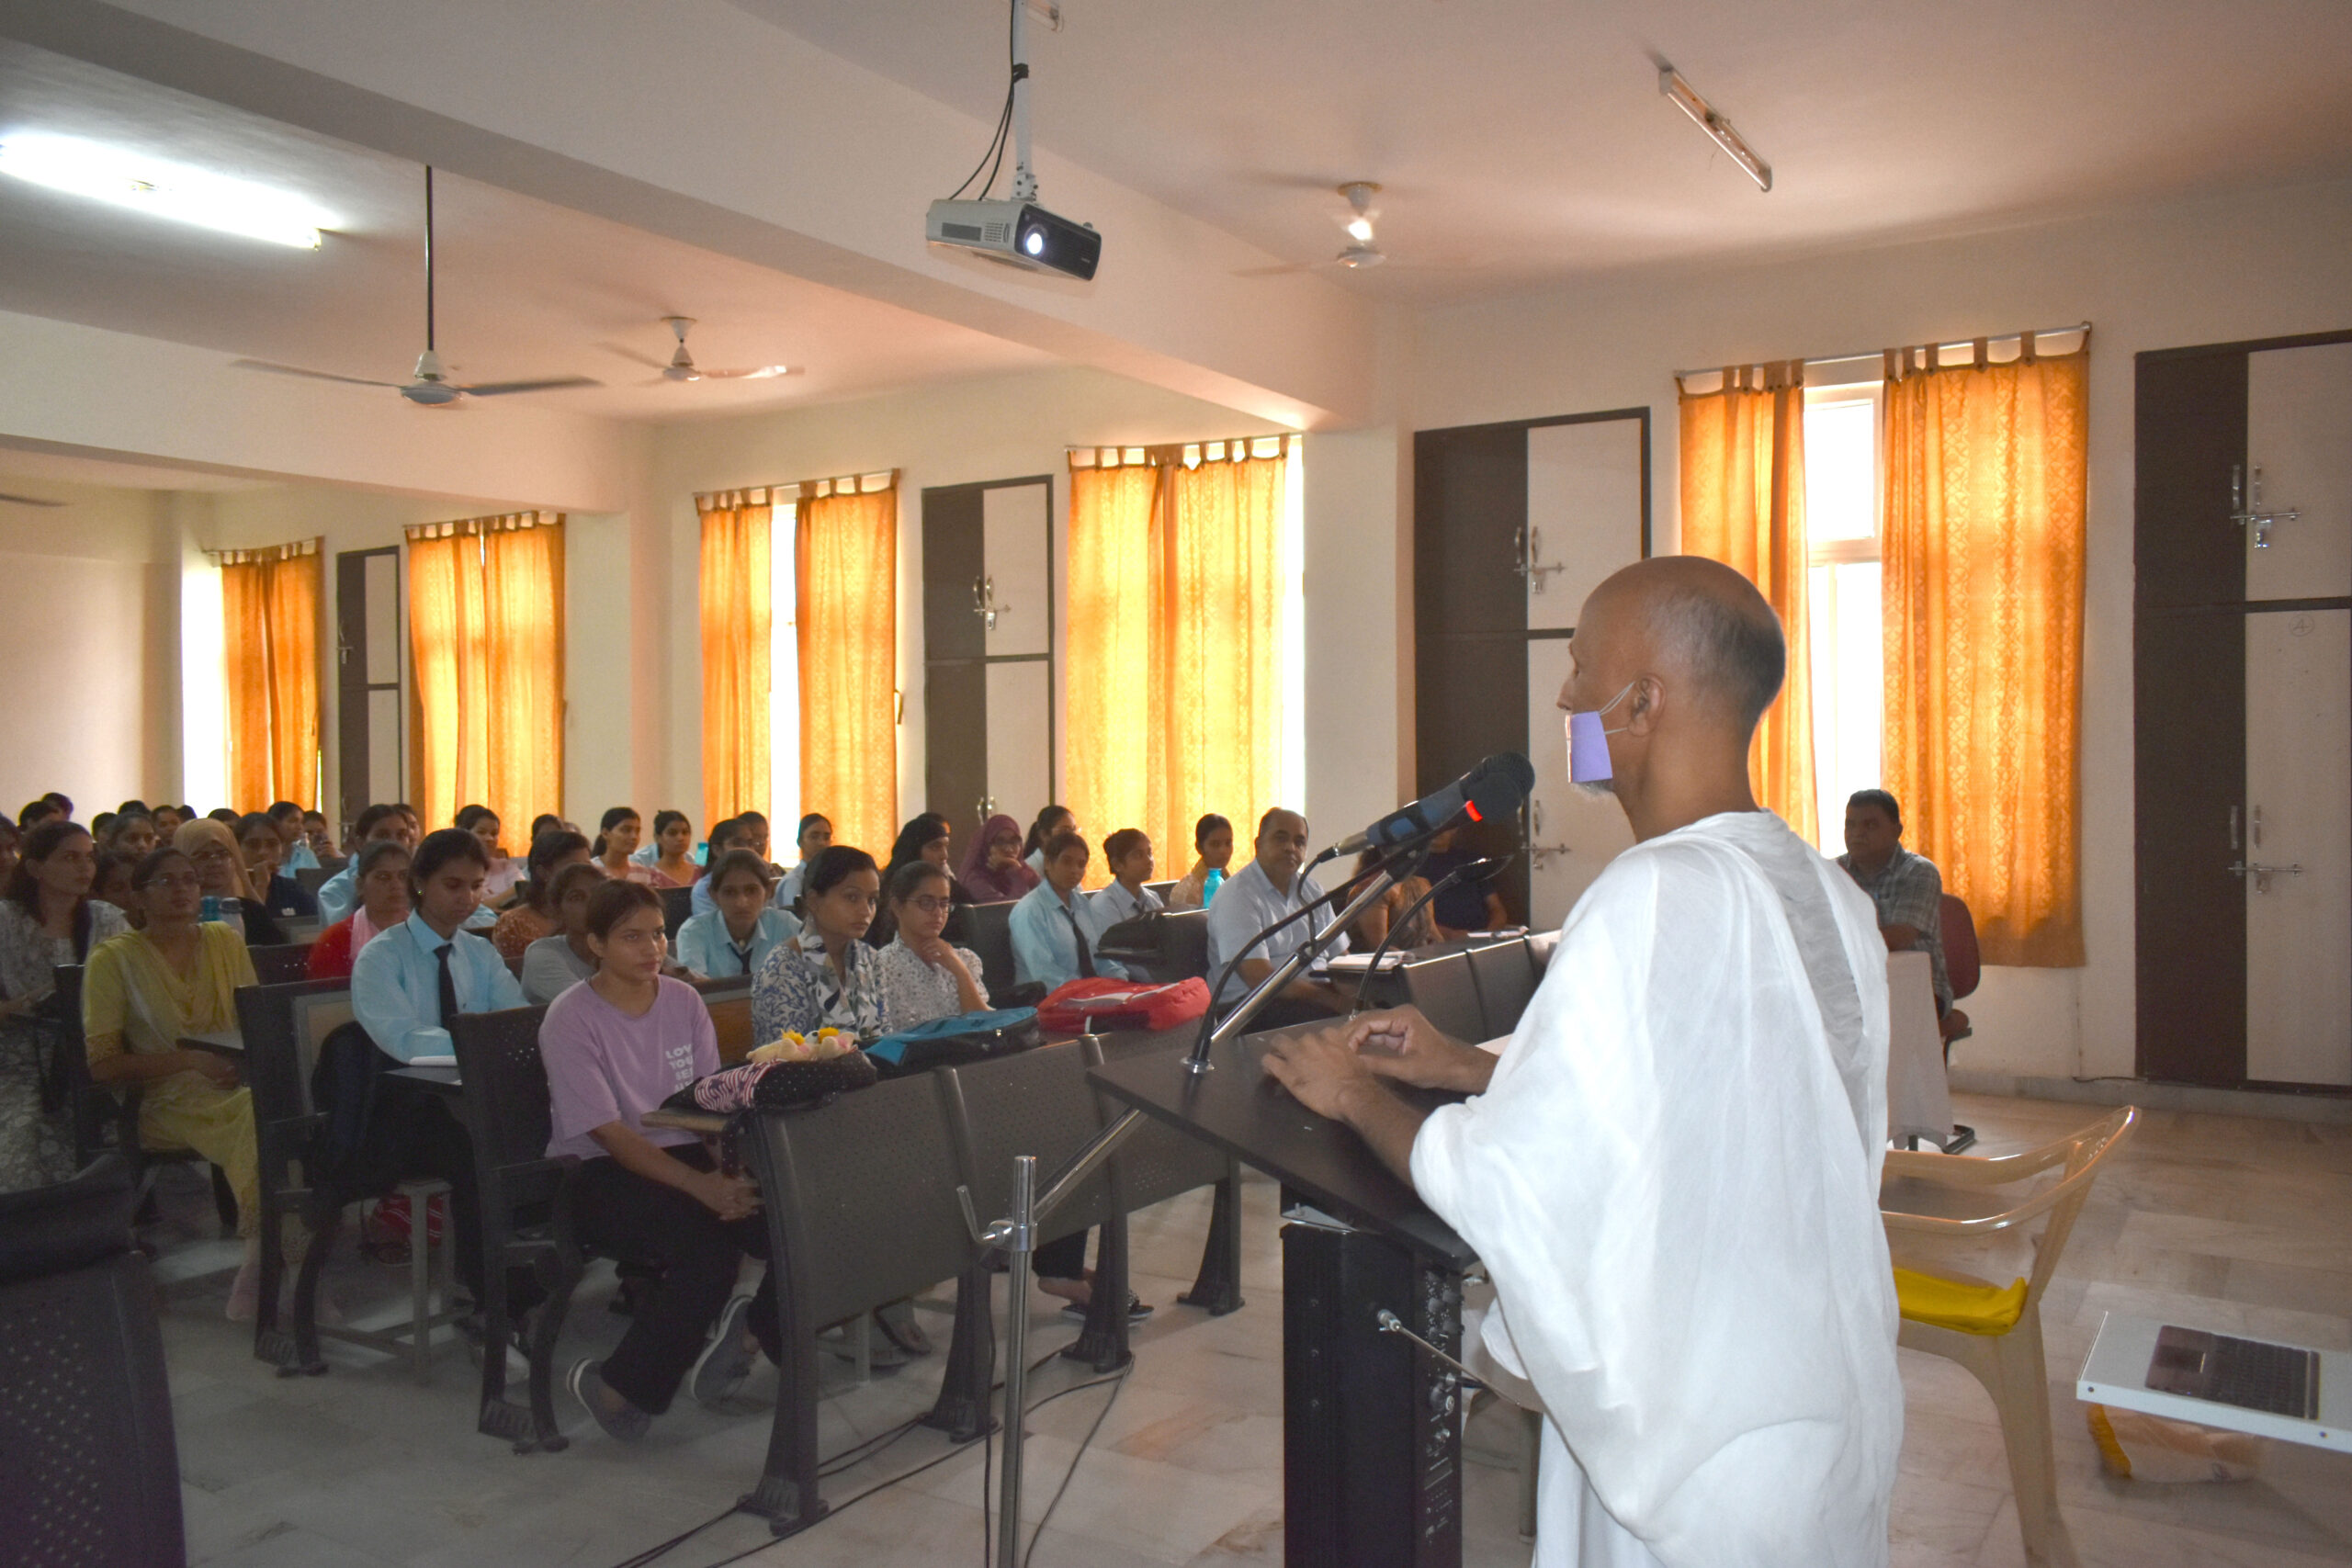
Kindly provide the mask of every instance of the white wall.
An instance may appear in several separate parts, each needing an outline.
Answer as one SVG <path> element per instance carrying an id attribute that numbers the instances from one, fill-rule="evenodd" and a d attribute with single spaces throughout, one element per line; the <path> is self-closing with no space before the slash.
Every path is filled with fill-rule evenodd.
<path id="1" fill-rule="evenodd" d="M 692 503 L 695 492 L 900 468 L 899 608 L 899 685 L 905 696 L 899 750 L 900 817 L 923 809 L 925 759 L 922 627 L 922 492 L 924 488 L 1042 475 L 1053 477 L 1056 560 L 1060 560 L 1068 517 L 1067 446 L 1156 444 L 1274 433 L 1276 426 L 1227 409 L 1092 369 L 1072 368 L 965 382 L 821 408 L 665 427 L 654 437 L 653 486 L 669 520 L 666 666 L 662 775 L 643 789 L 640 809 L 671 805 L 698 817 L 701 808 L 700 673 L 697 592 L 700 527 Z M 1056 604 L 1057 647 L 1066 647 L 1061 605 Z"/>
<path id="2" fill-rule="evenodd" d="M 1653 484 L 1660 541 L 1673 539 L 1678 491 L 1674 369 L 1846 352 L 2093 321 L 2083 772 L 2086 966 L 2079 970 L 1993 970 L 1969 1006 L 1978 1029 L 1954 1054 L 1962 1066 L 2057 1076 L 2131 1074 L 2134 1066 L 2132 664 L 2134 354 L 2143 350 L 2352 327 L 2352 185 L 2339 183 L 2233 195 L 2147 211 L 1869 252 L 1701 272 L 1623 277 L 1561 293 L 1430 311 L 1421 318 L 1408 393 L 1413 427 L 1430 428 L 1645 404 L 1657 414 Z"/>
<path id="3" fill-rule="evenodd" d="M 72 503 L 55 511 L 0 502 L 0 810 L 8 813 L 50 790 L 72 795 L 83 821 L 130 796 L 157 802 L 178 789 L 177 705 L 178 554 L 167 511 L 153 492 L 43 480 L 37 492 Z"/>

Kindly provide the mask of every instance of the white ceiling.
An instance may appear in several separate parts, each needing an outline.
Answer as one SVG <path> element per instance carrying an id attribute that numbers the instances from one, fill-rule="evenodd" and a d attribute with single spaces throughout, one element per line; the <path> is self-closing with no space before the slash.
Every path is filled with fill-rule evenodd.
<path id="1" fill-rule="evenodd" d="M 422 168 L 19 43 L 0 41 L 0 133 L 36 127 L 139 149 L 298 191 L 340 219 L 318 252 L 298 251 L 173 224 L 0 176 L 0 309 L 358 377 L 405 381 L 423 345 Z M 458 381 L 580 374 L 605 387 L 527 395 L 527 400 L 603 416 L 664 421 L 867 395 L 933 381 L 1054 364 L 1040 351 L 473 181 L 435 175 L 438 344 Z M 654 373 L 599 346 L 614 343 L 665 362 L 674 344 L 660 318 L 672 312 L 698 318 L 690 341 L 698 363 L 716 368 L 788 363 L 796 374 L 768 380 L 643 385 Z M 322 395 L 395 397 L 393 391 L 322 387 Z"/>
<path id="2" fill-rule="evenodd" d="M 1392 265 L 1334 278 L 1385 296 L 1428 300 L 1532 287 L 1597 270 L 1747 254 L 1805 252 L 2064 215 L 2223 185 L 2267 184 L 2352 172 L 2352 4 L 2335 0 L 1188 0 L 1182 5 L 1063 0 L 1064 29 L 1030 28 L 1036 143 L 1296 262 L 1324 262 L 1340 248 L 1340 180 L 1382 182 L 1380 238 Z M 992 122 L 1003 94 L 1007 5 L 992 0 L 734 0 L 826 49 Z M 1656 58 L 1670 59 L 1776 168 L 1772 193 L 1763 194 L 1657 90 Z"/>

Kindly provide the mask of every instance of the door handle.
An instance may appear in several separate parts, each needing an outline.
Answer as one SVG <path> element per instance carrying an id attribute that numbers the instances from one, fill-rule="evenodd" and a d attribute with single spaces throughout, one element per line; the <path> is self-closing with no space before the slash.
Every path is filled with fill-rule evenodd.
<path id="1" fill-rule="evenodd" d="M 2303 875 L 2303 869 L 2298 864 L 2282 866 L 2250 863 L 2242 860 L 2233 863 L 2228 868 L 2231 874 L 2243 877 L 2251 874 L 2254 879 L 2256 892 L 2265 894 L 2270 891 L 2270 878 L 2279 875 Z"/>
<path id="2" fill-rule="evenodd" d="M 1533 593 L 1544 594 L 1546 576 L 1565 570 L 1561 564 L 1538 564 L 1541 549 L 1540 529 L 1522 524 L 1514 533 L 1513 574 L 1527 581 Z"/>
<path id="3" fill-rule="evenodd" d="M 2251 525 L 2253 544 L 2256 548 L 2269 548 L 2269 531 L 2275 524 L 2299 521 L 2300 510 L 2265 511 L 2261 509 L 2262 471 L 2258 466 L 2252 469 L 2250 492 L 2243 465 L 2233 465 L 2232 471 L 2233 509 L 2230 519 L 2234 525 L 2244 527 Z"/>
<path id="4" fill-rule="evenodd" d="M 1009 613 L 1011 608 L 995 602 L 993 592 L 993 575 L 975 581 L 973 587 L 974 602 L 974 612 L 982 617 L 986 630 L 989 632 L 996 630 L 1000 615 Z"/>

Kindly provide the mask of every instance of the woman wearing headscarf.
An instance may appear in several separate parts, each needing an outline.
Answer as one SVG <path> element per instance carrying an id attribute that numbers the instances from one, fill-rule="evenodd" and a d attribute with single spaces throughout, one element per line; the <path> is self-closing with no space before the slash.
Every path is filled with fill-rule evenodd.
<path id="1" fill-rule="evenodd" d="M 1038 884 L 1041 875 L 1022 862 L 1023 830 L 1015 818 L 1000 813 L 989 818 L 967 848 L 957 879 L 972 901 L 983 903 L 1017 900 Z"/>
<path id="2" fill-rule="evenodd" d="M 236 900 L 242 915 L 243 940 L 248 946 L 283 944 L 286 935 L 251 887 L 240 842 L 232 828 L 212 818 L 201 818 L 183 824 L 175 831 L 172 846 L 189 860 L 199 878 L 201 895 L 221 898 Z"/>

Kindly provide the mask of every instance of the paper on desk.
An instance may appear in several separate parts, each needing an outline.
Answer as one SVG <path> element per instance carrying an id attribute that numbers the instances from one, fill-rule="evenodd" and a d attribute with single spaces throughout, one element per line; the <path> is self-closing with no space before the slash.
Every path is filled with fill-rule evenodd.
<path id="1" fill-rule="evenodd" d="M 1370 954 L 1349 953 L 1331 958 L 1328 962 L 1328 968 L 1333 972 L 1346 974 L 1361 974 L 1369 971 L 1372 963 Z M 1382 973 L 1402 968 L 1408 955 L 1402 950 L 1393 948 L 1381 955 L 1379 968 Z"/>
<path id="2" fill-rule="evenodd" d="M 454 1067 L 458 1065 L 456 1056 L 452 1054 L 421 1055 L 410 1058 L 405 1065 L 411 1066 Z"/>

